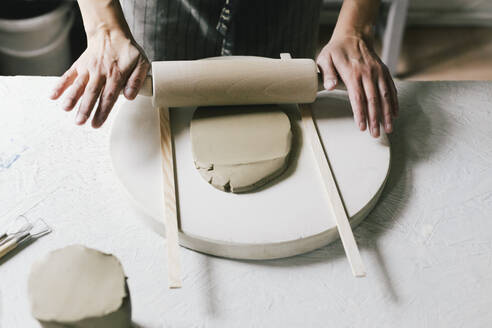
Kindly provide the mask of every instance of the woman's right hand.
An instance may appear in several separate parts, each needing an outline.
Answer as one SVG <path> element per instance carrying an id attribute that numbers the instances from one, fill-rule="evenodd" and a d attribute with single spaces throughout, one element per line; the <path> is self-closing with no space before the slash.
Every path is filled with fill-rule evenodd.
<path id="1" fill-rule="evenodd" d="M 150 64 L 143 51 L 133 39 L 121 31 L 110 31 L 106 29 L 100 29 L 88 38 L 88 47 L 65 74 L 61 77 L 52 92 L 51 99 L 57 99 L 65 93 L 64 101 L 62 106 L 65 111 L 71 111 L 77 103 L 81 99 L 75 119 L 75 124 L 82 125 L 89 119 L 98 99 L 98 104 L 92 119 L 92 127 L 97 128 L 104 124 L 122 89 L 125 97 L 131 100 L 135 98 L 144 81 L 149 70 Z"/>

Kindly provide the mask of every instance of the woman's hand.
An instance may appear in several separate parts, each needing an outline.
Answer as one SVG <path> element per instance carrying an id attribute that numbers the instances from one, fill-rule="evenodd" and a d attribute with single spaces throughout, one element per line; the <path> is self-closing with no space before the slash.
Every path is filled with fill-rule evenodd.
<path id="1" fill-rule="evenodd" d="M 372 137 L 379 137 L 380 133 L 379 128 L 380 122 L 386 133 L 392 132 L 393 128 L 392 120 L 398 115 L 398 107 L 397 92 L 389 71 L 374 52 L 371 42 L 358 33 L 344 33 L 339 35 L 335 33 L 330 41 L 322 50 L 317 59 L 317 63 L 321 70 L 323 75 L 324 86 L 326 90 L 332 90 L 340 80 L 346 85 L 354 115 L 355 122 L 362 131 L 369 126 Z"/>
<path id="2" fill-rule="evenodd" d="M 124 96 L 130 100 L 135 98 L 144 81 L 150 65 L 143 51 L 131 37 L 119 31 L 111 31 L 107 29 L 99 29 L 88 38 L 88 47 L 72 66 L 59 80 L 51 95 L 51 99 L 56 99 L 66 92 L 62 107 L 65 111 L 71 111 L 80 99 L 81 100 L 75 120 L 76 124 L 81 125 L 88 120 L 98 99 L 98 104 L 92 120 L 92 126 L 97 129 L 104 123 L 108 116 L 121 91 L 124 90 Z"/>

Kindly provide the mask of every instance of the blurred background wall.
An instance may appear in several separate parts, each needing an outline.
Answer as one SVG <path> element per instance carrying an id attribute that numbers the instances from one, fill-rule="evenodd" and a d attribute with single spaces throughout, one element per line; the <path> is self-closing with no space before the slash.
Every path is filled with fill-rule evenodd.
<path id="1" fill-rule="evenodd" d="M 412 0 L 410 4 L 410 12 L 425 11 L 433 11 L 466 12 L 470 13 L 473 12 L 478 13 L 482 11 L 487 11 L 492 14 L 492 2 L 489 0 Z"/>
<path id="2" fill-rule="evenodd" d="M 401 79 L 420 80 L 492 80 L 492 0 L 382 0 L 383 4 L 380 11 L 376 47 L 378 52 L 384 56 L 384 46 L 385 27 L 389 27 L 390 31 L 398 27 L 398 22 L 404 20 L 404 27 L 401 32 L 401 42 L 386 42 L 386 48 L 392 50 L 396 48 L 394 62 L 393 74 Z M 341 0 L 323 0 L 324 7 L 321 13 L 320 40 L 320 47 L 328 42 L 342 2 Z M 392 6 L 398 2 L 409 2 L 403 19 L 400 14 L 392 22 L 387 18 Z"/>
<path id="3" fill-rule="evenodd" d="M 408 20 L 410 24 L 439 24 L 462 25 L 481 25 L 492 26 L 492 0 L 411 0 L 409 8 L 409 18 Z"/>
<path id="4" fill-rule="evenodd" d="M 407 24 L 412 25 L 438 26 L 443 25 L 466 26 L 492 26 L 492 0 L 409 0 Z M 321 14 L 322 22 L 326 24 L 332 24 L 335 22 L 342 0 L 323 0 L 324 6 L 324 10 Z M 388 5 L 393 0 L 381 0 Z"/>

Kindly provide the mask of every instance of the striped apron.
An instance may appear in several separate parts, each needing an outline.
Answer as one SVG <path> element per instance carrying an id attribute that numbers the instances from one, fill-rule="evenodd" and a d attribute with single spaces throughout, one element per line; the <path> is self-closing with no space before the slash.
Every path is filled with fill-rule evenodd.
<path id="1" fill-rule="evenodd" d="M 314 58 L 318 32 L 319 14 L 322 0 L 120 0 L 125 16 L 135 39 L 143 48 L 151 61 L 166 60 L 189 60 L 224 55 L 249 55 L 279 58 L 279 53 L 288 52 L 295 58 Z"/>

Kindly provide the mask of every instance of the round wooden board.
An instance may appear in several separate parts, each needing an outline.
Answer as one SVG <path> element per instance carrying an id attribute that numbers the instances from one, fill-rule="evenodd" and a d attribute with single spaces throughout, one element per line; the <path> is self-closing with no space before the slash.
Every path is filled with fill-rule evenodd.
<path id="1" fill-rule="evenodd" d="M 219 191 L 204 181 L 194 166 L 191 150 L 189 127 L 194 108 L 179 108 L 171 110 L 171 122 L 174 141 L 178 215 L 180 222 L 180 245 L 194 250 L 218 256 L 240 259 L 268 259 L 292 256 L 319 248 L 337 239 L 338 233 L 309 143 L 302 135 L 302 126 L 296 105 L 282 105 L 291 118 L 297 142 L 289 169 L 281 176 L 256 192 L 236 194 Z M 320 92 L 313 106 L 313 113 L 327 154 L 353 227 L 360 223 L 375 205 L 384 186 L 390 168 L 390 148 L 387 136 L 383 134 L 379 139 L 374 139 L 367 133 L 361 133 L 355 126 L 346 93 L 342 91 Z M 136 205 L 151 217 L 152 226 L 162 234 L 164 217 L 158 114 L 149 97 L 138 96 L 136 100 L 121 102 L 112 126 L 110 148 L 114 170 Z"/>

